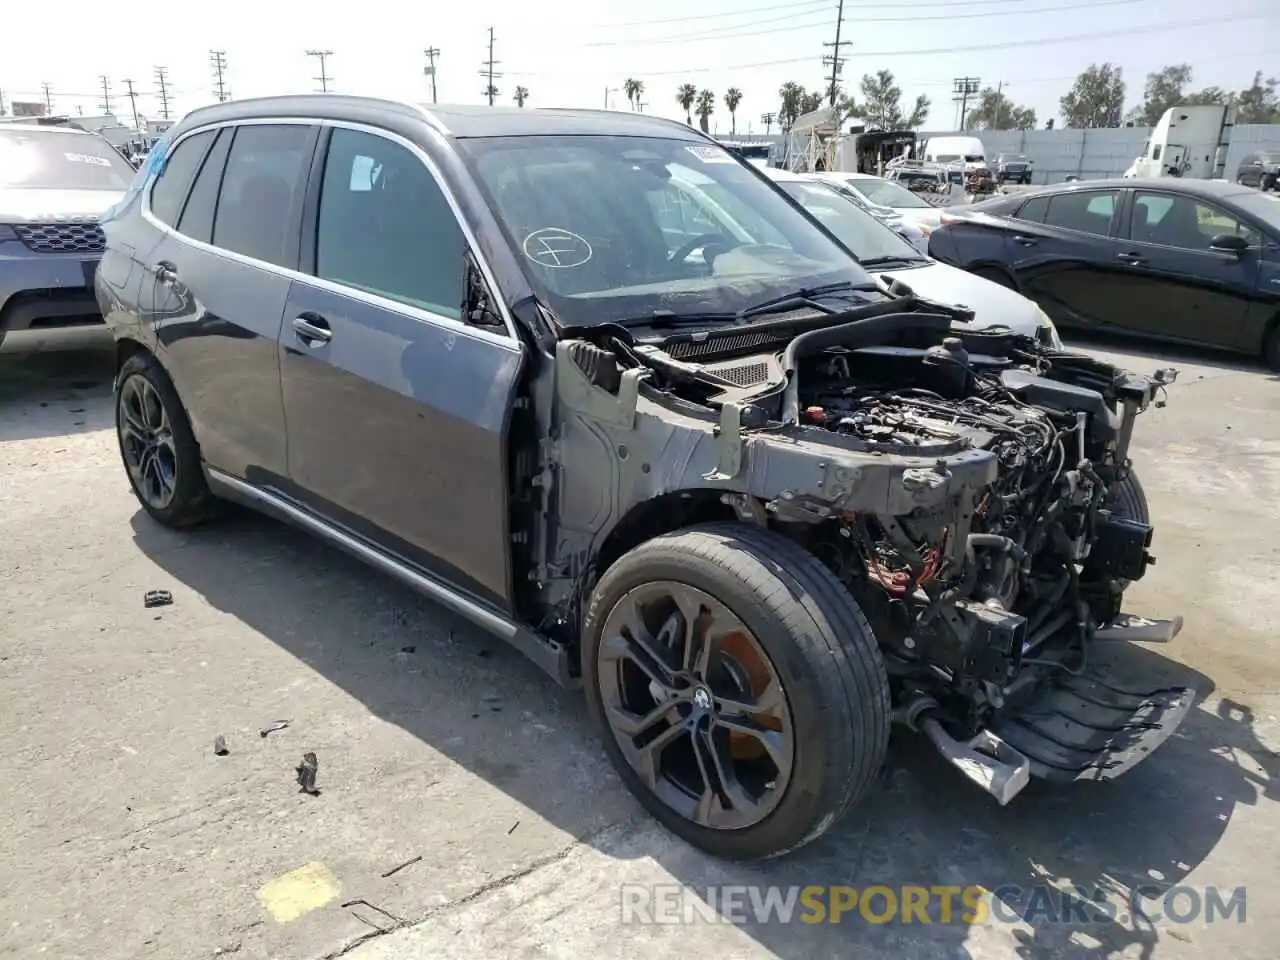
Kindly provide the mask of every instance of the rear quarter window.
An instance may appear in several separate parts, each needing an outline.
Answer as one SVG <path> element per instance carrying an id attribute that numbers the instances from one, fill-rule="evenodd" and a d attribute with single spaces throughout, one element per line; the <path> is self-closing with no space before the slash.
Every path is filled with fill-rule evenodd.
<path id="1" fill-rule="evenodd" d="M 171 152 L 150 191 L 150 210 L 152 215 L 168 226 L 176 228 L 186 197 L 207 150 L 214 138 L 216 132 L 211 130 L 194 134 L 181 141 Z"/>

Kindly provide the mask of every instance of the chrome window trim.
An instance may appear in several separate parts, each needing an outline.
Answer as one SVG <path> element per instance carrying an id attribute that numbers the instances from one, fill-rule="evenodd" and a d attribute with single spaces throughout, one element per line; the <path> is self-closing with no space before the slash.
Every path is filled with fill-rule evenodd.
<path id="1" fill-rule="evenodd" d="M 239 126 L 266 125 L 299 125 L 347 129 L 381 137 L 406 149 L 423 163 L 447 202 L 475 260 L 496 301 L 506 331 L 501 334 L 456 319 L 329 280 L 247 256 L 187 236 L 170 227 L 153 214 L 150 207 L 150 196 L 155 180 L 141 194 L 141 215 L 146 222 L 163 233 L 193 248 L 380 308 L 399 312 L 415 320 L 444 328 L 450 332 L 501 346 L 517 354 L 521 349 L 514 322 L 491 268 L 452 191 L 444 181 L 438 167 L 426 152 L 402 136 L 367 124 L 317 117 L 256 117 L 208 122 L 186 131 L 169 145 L 170 152 L 190 136 L 211 129 Z"/>

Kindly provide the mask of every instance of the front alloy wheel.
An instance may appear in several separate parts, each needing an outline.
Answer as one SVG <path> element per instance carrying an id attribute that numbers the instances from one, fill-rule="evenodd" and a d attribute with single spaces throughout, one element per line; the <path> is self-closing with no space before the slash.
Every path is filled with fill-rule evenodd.
<path id="1" fill-rule="evenodd" d="M 607 722 L 627 762 L 654 795 L 687 821 L 712 829 L 739 829 L 760 822 L 775 809 L 790 780 L 794 757 L 794 732 L 786 697 L 771 663 L 750 630 L 720 602 L 698 588 L 671 581 L 657 581 L 635 588 L 617 603 L 606 620 L 597 658 L 601 697 Z"/>

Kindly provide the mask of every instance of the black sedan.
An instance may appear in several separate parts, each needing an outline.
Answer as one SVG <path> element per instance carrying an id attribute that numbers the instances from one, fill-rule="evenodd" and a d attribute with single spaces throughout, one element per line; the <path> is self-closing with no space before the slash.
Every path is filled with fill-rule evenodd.
<path id="1" fill-rule="evenodd" d="M 1037 302 L 1060 328 L 1105 330 L 1164 340 L 1213 346 L 1262 356 L 1269 365 L 1280 370 L 1280 199 L 1236 184 L 1219 181 L 1161 178 L 1070 182 L 947 210 L 941 227 L 930 235 L 929 256 L 1014 288 Z"/>

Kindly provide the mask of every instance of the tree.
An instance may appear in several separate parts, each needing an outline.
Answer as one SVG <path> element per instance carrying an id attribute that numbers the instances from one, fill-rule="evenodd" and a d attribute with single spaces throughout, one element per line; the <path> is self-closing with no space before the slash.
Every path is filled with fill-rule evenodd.
<path id="1" fill-rule="evenodd" d="M 708 120 L 715 108 L 715 93 L 708 89 L 703 89 L 698 93 L 696 101 L 695 112 L 698 117 L 700 128 L 704 133 L 708 132 Z"/>
<path id="2" fill-rule="evenodd" d="M 802 112 L 802 102 L 805 92 L 803 87 L 792 81 L 788 81 L 779 88 L 780 105 L 777 118 L 780 126 L 785 130 L 789 129 Z"/>
<path id="3" fill-rule="evenodd" d="M 1255 72 L 1251 86 L 1243 90 L 1236 96 L 1237 112 L 1237 123 L 1280 123 L 1280 102 L 1277 97 L 1277 87 L 1280 83 L 1276 78 L 1269 78 L 1264 81 L 1262 71 Z"/>
<path id="4" fill-rule="evenodd" d="M 697 97 L 697 91 L 695 86 L 688 83 L 684 83 L 679 86 L 677 92 L 677 101 L 686 114 L 686 121 L 688 125 L 692 126 L 692 121 L 691 110 Z"/>
<path id="5" fill-rule="evenodd" d="M 1188 63 L 1164 66 L 1159 70 L 1147 74 L 1145 83 L 1142 103 L 1131 111 L 1127 118 L 1140 126 L 1155 126 L 1169 108 L 1186 102 L 1185 89 L 1192 80 L 1192 68 Z"/>
<path id="6" fill-rule="evenodd" d="M 987 86 L 980 92 L 975 105 L 965 116 L 965 129 L 1008 130 L 1012 129 L 1025 130 L 1034 129 L 1037 121 L 1036 112 L 1033 108 L 1017 105 L 1001 91 Z"/>
<path id="7" fill-rule="evenodd" d="M 924 125 L 932 103 L 926 95 L 918 96 L 909 115 L 904 114 L 901 101 L 902 92 L 896 83 L 893 73 L 888 70 L 881 70 L 874 74 L 865 74 L 860 81 L 862 100 L 861 106 L 853 107 L 850 100 L 852 115 L 858 117 L 871 129 L 886 130 L 914 129 Z"/>
<path id="8" fill-rule="evenodd" d="M 726 92 L 724 96 L 724 103 L 731 116 L 731 136 L 736 135 L 736 112 L 742 100 L 743 94 L 737 87 L 730 87 Z"/>
<path id="9" fill-rule="evenodd" d="M 633 110 L 637 110 L 641 101 L 644 90 L 644 85 L 643 81 L 633 78 L 629 78 L 624 81 L 623 91 L 631 105 Z"/>
<path id="10" fill-rule="evenodd" d="M 523 108 L 529 96 L 529 89 L 523 86 L 516 86 L 513 98 L 519 108 Z"/>
<path id="11" fill-rule="evenodd" d="M 802 94 L 800 104 L 800 114 L 803 115 L 817 110 L 821 108 L 823 100 L 823 96 L 820 92 L 814 91 L 812 92 L 804 91 L 802 87 Z"/>
<path id="12" fill-rule="evenodd" d="M 1100 65 L 1092 64 L 1078 76 L 1071 89 L 1059 101 L 1061 113 L 1068 127 L 1079 128 L 1113 128 L 1120 127 L 1126 90 L 1121 68 L 1108 62 Z"/>
<path id="13" fill-rule="evenodd" d="M 482 95 L 486 97 L 492 106 L 493 101 L 499 97 L 499 91 L 497 87 L 491 84 L 486 86 Z"/>

